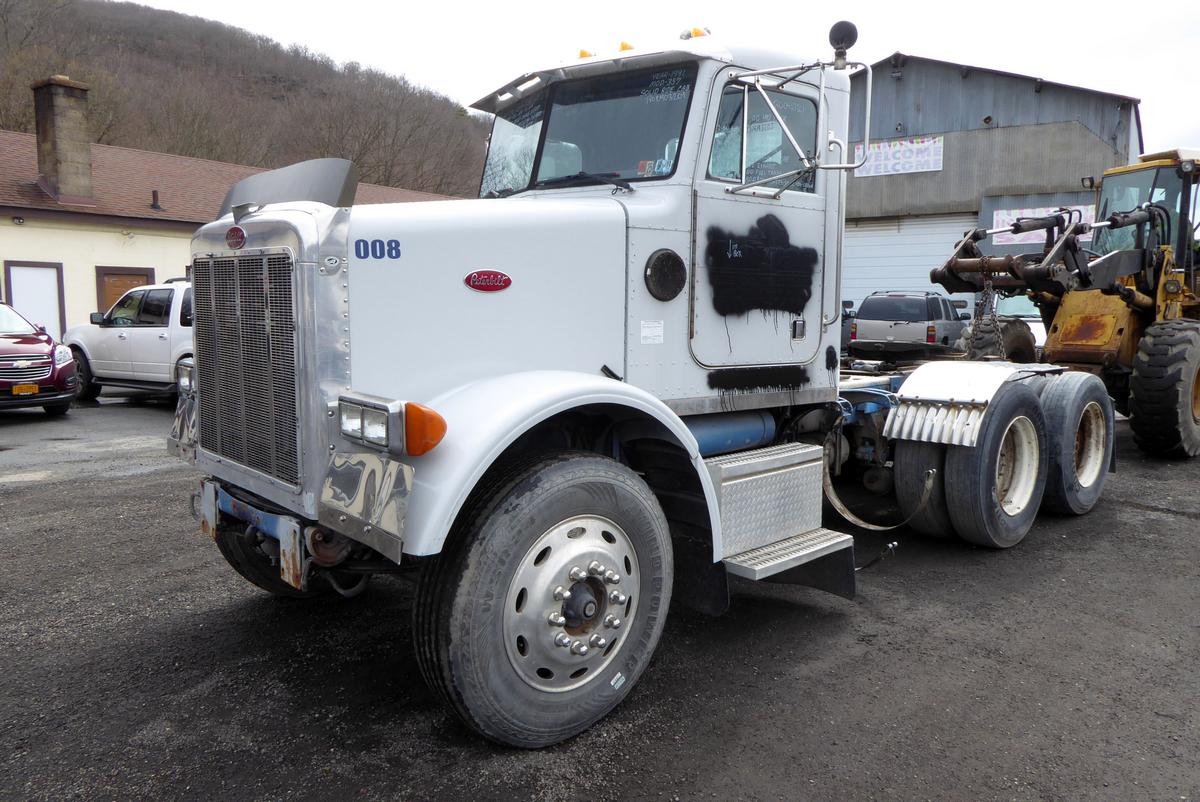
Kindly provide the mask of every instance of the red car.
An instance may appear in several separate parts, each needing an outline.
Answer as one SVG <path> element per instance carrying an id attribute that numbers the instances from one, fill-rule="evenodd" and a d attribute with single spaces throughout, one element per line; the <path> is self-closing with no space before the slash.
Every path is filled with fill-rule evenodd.
<path id="1" fill-rule="evenodd" d="M 0 303 L 0 411 L 19 407 L 42 406 L 47 414 L 56 416 L 67 413 L 77 393 L 77 383 L 72 353 L 68 347 L 56 344 L 54 340 L 43 328 L 35 326 L 6 304 Z"/>

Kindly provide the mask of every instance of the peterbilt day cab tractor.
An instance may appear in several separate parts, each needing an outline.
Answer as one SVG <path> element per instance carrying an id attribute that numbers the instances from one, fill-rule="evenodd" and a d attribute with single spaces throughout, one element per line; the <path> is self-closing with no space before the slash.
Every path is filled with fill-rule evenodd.
<path id="1" fill-rule="evenodd" d="M 1068 208 L 1046 217 L 1022 219 L 1005 228 L 969 230 L 946 262 L 931 272 L 931 279 L 952 292 L 977 291 L 982 298 L 1027 296 L 1039 309 L 1047 334 L 1042 358 L 1046 361 L 1093 373 L 1102 378 L 1118 409 L 1129 417 L 1136 444 L 1150 454 L 1200 456 L 1200 282 L 1196 244 L 1200 150 L 1179 149 L 1140 156 L 1139 162 L 1106 170 L 1097 189 L 1095 222 L 1084 222 Z M 1046 231 L 1046 244 L 1041 253 L 1016 256 L 982 256 L 978 244 L 996 233 Z M 975 340 L 968 353 L 975 356 L 998 350 L 1000 329 L 993 318 L 974 326 Z M 995 305 L 981 300 L 981 307 L 992 310 Z"/>
<path id="2" fill-rule="evenodd" d="M 729 605 L 729 576 L 803 584 L 850 596 L 856 583 L 853 537 L 822 527 L 823 496 L 853 516 L 833 491 L 834 477 L 861 474 L 884 493 L 892 482 L 904 515 L 920 530 L 1005 549 L 1025 537 L 1040 506 L 1086 513 L 1101 493 L 1112 450 L 1112 409 L 1100 380 L 1047 365 L 964 362 L 925 365 L 908 374 L 839 374 L 840 278 L 849 93 L 846 52 L 854 27 L 840 22 L 830 34 L 836 55 L 828 63 L 720 46 L 698 29 L 665 49 L 629 50 L 521 76 L 475 104 L 495 117 L 479 199 L 353 207 L 354 173 L 340 160 L 309 162 L 247 179 L 233 188 L 218 220 L 199 229 L 193 242 L 195 361 L 184 375 L 171 446 L 204 473 L 196 501 L 202 528 L 243 578 L 281 597 L 356 596 L 373 574 L 418 571 L 413 630 L 422 675 L 471 728 L 501 743 L 534 748 L 570 738 L 606 714 L 627 695 L 651 659 L 672 601 L 716 615 Z"/>

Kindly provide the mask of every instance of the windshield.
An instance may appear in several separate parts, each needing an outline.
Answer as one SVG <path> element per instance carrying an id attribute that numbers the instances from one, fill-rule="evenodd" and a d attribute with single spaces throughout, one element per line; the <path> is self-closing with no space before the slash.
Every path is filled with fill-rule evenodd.
<path id="1" fill-rule="evenodd" d="M 503 195 L 533 187 L 596 183 L 603 178 L 631 181 L 661 178 L 673 175 L 696 73 L 695 63 L 623 74 L 599 76 L 556 84 L 496 114 L 480 191 L 481 196 Z"/>
<path id="2" fill-rule="evenodd" d="M 1014 317 L 1031 317 L 1040 319 L 1041 315 L 1038 309 L 1029 298 L 1024 295 L 1019 295 L 1011 297 L 1002 298 L 997 302 L 996 313 L 1000 315 Z"/>
<path id="3" fill-rule="evenodd" d="M 1170 241 L 1162 243 L 1173 245 L 1178 233 L 1181 191 L 1184 184 L 1174 169 L 1162 167 L 1109 176 L 1103 179 L 1096 216 L 1096 220 L 1103 220 L 1114 212 L 1129 212 L 1148 201 L 1162 206 L 1170 213 L 1171 223 Z M 1102 255 L 1119 250 L 1128 250 L 1135 247 L 1137 226 L 1128 226 L 1120 229 L 1098 229 L 1094 238 L 1093 249 Z"/>
<path id="4" fill-rule="evenodd" d="M 12 308 L 6 305 L 0 304 L 0 335 L 27 335 L 36 333 L 36 329 Z"/>
<path id="5" fill-rule="evenodd" d="M 862 303 L 857 317 L 864 320 L 874 320 L 912 322 L 926 321 L 930 319 L 929 308 L 926 298 L 922 297 L 888 296 L 872 296 L 865 299 Z"/>

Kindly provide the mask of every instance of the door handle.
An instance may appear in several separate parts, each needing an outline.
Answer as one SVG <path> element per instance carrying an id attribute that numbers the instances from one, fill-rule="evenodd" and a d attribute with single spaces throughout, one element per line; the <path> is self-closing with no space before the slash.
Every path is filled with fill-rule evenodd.
<path id="1" fill-rule="evenodd" d="M 166 340 L 168 339 L 168 335 L 164 333 L 160 333 L 157 338 L 161 340 Z"/>
<path id="2" fill-rule="evenodd" d="M 128 336 L 124 333 L 120 333 L 117 335 L 118 339 L 126 340 Z"/>

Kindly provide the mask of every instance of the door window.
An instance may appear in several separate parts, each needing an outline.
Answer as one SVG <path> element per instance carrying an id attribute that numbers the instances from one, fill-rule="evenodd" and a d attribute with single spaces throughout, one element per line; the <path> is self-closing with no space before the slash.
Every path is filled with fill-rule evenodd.
<path id="1" fill-rule="evenodd" d="M 180 317 L 179 322 L 181 326 L 190 327 L 193 325 L 193 290 L 189 287 L 184 292 L 181 304 Z"/>
<path id="2" fill-rule="evenodd" d="M 789 140 L 767 102 L 757 90 L 739 85 L 730 85 L 722 95 L 710 158 L 709 175 L 715 179 L 734 182 L 751 183 L 801 169 L 803 165 L 799 154 Z M 809 159 L 815 154 L 817 106 L 810 100 L 776 90 L 767 90 L 771 103 Z M 764 183 L 767 187 L 807 192 L 815 192 L 815 170 Z"/>
<path id="3" fill-rule="evenodd" d="M 173 290 L 167 289 L 156 289 L 147 292 L 137 318 L 137 326 L 166 326 L 169 321 Z"/>
<path id="4" fill-rule="evenodd" d="M 137 290 L 126 294 L 113 306 L 108 315 L 110 325 L 121 327 L 134 325 L 145 291 Z"/>

